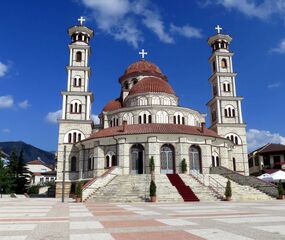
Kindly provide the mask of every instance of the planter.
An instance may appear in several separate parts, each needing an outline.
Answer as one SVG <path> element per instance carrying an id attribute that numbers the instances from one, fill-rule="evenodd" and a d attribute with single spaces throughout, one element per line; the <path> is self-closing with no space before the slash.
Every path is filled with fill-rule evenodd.
<path id="1" fill-rule="evenodd" d="M 156 202 L 157 198 L 156 196 L 151 196 L 150 199 L 151 202 Z"/>
<path id="2" fill-rule="evenodd" d="M 279 195 L 278 199 L 283 200 L 285 200 L 285 195 Z"/>
<path id="3" fill-rule="evenodd" d="M 227 201 L 231 201 L 231 197 L 230 196 L 226 196 L 224 200 Z"/>
<path id="4" fill-rule="evenodd" d="M 77 197 L 75 198 L 76 202 L 76 203 L 80 203 L 82 201 L 81 197 Z"/>

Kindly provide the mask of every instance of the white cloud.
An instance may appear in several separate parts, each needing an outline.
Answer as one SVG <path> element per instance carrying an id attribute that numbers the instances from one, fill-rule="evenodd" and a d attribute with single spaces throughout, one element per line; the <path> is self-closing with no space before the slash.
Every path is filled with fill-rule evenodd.
<path id="1" fill-rule="evenodd" d="M 236 10 L 249 17 L 255 17 L 261 19 L 267 19 L 273 15 L 274 14 L 278 14 L 276 15 L 280 16 L 283 20 L 285 16 L 284 12 L 285 8 L 285 0 L 203 0 L 205 1 L 201 1 L 199 5 L 202 7 L 206 7 L 212 4 L 221 5 L 227 9 L 232 10 Z"/>
<path id="2" fill-rule="evenodd" d="M 139 44 L 144 41 L 141 25 L 148 29 L 156 35 L 162 43 L 174 43 L 174 39 L 171 31 L 168 30 L 157 7 L 150 0 L 80 0 L 84 5 L 92 11 L 92 16 L 95 20 L 99 29 L 106 33 L 112 35 L 115 39 L 126 41 L 134 47 L 137 48 Z M 183 36 L 189 37 L 184 34 Z"/>
<path id="3" fill-rule="evenodd" d="M 279 44 L 276 48 L 272 48 L 270 51 L 270 52 L 274 52 L 282 54 L 285 54 L 285 39 L 282 39 Z"/>
<path id="4" fill-rule="evenodd" d="M 54 112 L 49 112 L 45 118 L 46 121 L 50 123 L 57 123 L 57 122 L 61 117 L 62 112 L 63 111 L 59 110 Z"/>
<path id="5" fill-rule="evenodd" d="M 99 119 L 98 115 L 92 115 L 93 122 L 96 124 L 99 124 L 100 123 L 100 119 Z"/>
<path id="6" fill-rule="evenodd" d="M 3 130 L 2 128 L 2 132 L 7 134 L 11 132 L 10 129 L 6 128 L 4 128 Z"/>
<path id="7" fill-rule="evenodd" d="M 281 86 L 281 82 L 275 82 L 277 83 L 272 83 L 267 85 L 267 88 L 271 89 L 272 88 L 277 88 Z"/>
<path id="8" fill-rule="evenodd" d="M 5 63 L 0 62 L 0 77 L 1 77 L 5 76 L 8 70 L 8 65 L 4 64 Z"/>
<path id="9" fill-rule="evenodd" d="M 18 106 L 23 109 L 26 109 L 31 106 L 28 101 L 29 100 L 25 100 L 23 101 L 18 103 Z"/>
<path id="10" fill-rule="evenodd" d="M 0 96 L 0 109 L 3 108 L 9 108 L 13 107 L 14 103 L 14 100 L 12 96 L 6 95 L 8 96 Z"/>
<path id="11" fill-rule="evenodd" d="M 172 33 L 176 33 L 185 37 L 190 38 L 200 38 L 202 37 L 201 30 L 190 26 L 189 25 L 185 25 L 181 27 L 177 26 L 173 24 L 170 25 L 170 30 Z"/>
<path id="12" fill-rule="evenodd" d="M 270 131 L 254 129 L 249 129 L 249 131 L 247 133 L 247 138 L 248 148 L 250 152 L 268 143 L 278 143 L 285 144 L 285 137 L 281 135 L 278 133 L 271 133 Z"/>

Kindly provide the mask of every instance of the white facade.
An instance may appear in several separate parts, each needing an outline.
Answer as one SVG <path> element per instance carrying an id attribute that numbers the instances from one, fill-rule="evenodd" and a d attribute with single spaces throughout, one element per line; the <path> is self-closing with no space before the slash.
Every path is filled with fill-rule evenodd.
<path id="1" fill-rule="evenodd" d="M 100 124 L 95 127 L 90 119 L 93 96 L 88 90 L 89 74 L 88 60 L 90 49 L 88 42 L 81 40 L 78 36 L 82 34 L 91 37 L 93 33 L 90 29 L 82 26 L 75 26 L 68 31 L 73 40 L 70 46 L 70 62 L 68 68 L 68 77 L 67 92 L 62 92 L 63 100 L 63 113 L 60 121 L 57 172 L 57 197 L 61 192 L 61 182 L 63 178 L 63 168 L 65 159 L 65 190 L 67 194 L 77 181 L 86 180 L 102 175 L 112 166 L 120 166 L 122 174 L 140 174 L 149 173 L 149 159 L 153 156 L 155 163 L 155 172 L 161 174 L 181 172 L 181 160 L 186 159 L 188 171 L 197 171 L 201 173 L 209 173 L 211 167 L 222 166 L 239 172 L 248 175 L 245 127 L 242 119 L 241 102 L 242 98 L 236 97 L 235 82 L 235 76 L 232 65 L 232 54 L 228 51 L 214 51 L 210 60 L 213 64 L 213 76 L 209 79 L 213 87 L 213 98 L 209 103 L 210 110 L 215 119 L 212 119 L 210 130 L 205 127 L 205 114 L 193 109 L 180 106 L 179 99 L 161 70 L 153 63 L 143 60 L 131 64 L 119 79 L 121 86 L 121 92 L 118 98 L 107 103 L 99 116 Z M 78 50 L 80 51 L 81 61 L 76 60 Z M 220 34 L 213 37 L 219 39 Z"/>

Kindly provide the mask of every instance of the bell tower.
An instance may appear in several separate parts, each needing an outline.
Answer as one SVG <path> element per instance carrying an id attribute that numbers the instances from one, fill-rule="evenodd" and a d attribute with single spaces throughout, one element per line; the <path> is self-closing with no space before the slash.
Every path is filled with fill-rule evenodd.
<path id="1" fill-rule="evenodd" d="M 217 34 L 208 38 L 208 43 L 212 49 L 212 54 L 209 60 L 211 66 L 212 74 L 209 80 L 212 87 L 212 99 L 207 104 L 210 111 L 211 124 L 210 129 L 214 130 L 217 134 L 230 140 L 235 144 L 231 152 L 231 159 L 228 160 L 228 168 L 246 175 L 248 175 L 247 147 L 246 132 L 246 126 L 243 120 L 241 104 L 243 97 L 237 96 L 236 89 L 236 74 L 233 69 L 233 65 L 232 58 L 234 54 L 228 49 L 232 41 L 232 37 L 226 34 L 221 33 L 222 28 L 218 25 L 215 29 L 217 30 Z"/>
<path id="2" fill-rule="evenodd" d="M 65 183 L 64 189 L 65 195 L 69 194 L 71 183 L 76 181 L 82 178 L 83 166 L 82 160 L 79 159 L 78 151 L 76 151 L 74 144 L 75 143 L 85 139 L 92 133 L 93 122 L 91 116 L 91 105 L 93 101 L 93 94 L 89 90 L 89 86 L 90 68 L 88 63 L 88 59 L 90 54 L 90 47 L 89 43 L 94 34 L 92 30 L 82 24 L 86 20 L 82 17 L 78 19 L 79 24 L 69 28 L 68 33 L 71 38 L 71 42 L 69 45 L 69 65 L 66 67 L 67 71 L 67 90 L 61 92 L 63 100 L 62 103 L 62 116 L 59 122 L 59 130 L 57 166 L 56 194 L 59 198 L 62 192 L 63 169 L 65 168 Z"/>

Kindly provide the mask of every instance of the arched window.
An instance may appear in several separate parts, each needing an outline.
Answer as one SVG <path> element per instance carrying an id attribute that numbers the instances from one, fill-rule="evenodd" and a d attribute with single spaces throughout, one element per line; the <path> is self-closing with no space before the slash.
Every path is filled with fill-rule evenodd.
<path id="1" fill-rule="evenodd" d="M 223 58 L 221 61 L 221 68 L 227 68 L 227 60 Z"/>
<path id="2" fill-rule="evenodd" d="M 201 154 L 201 150 L 199 146 L 193 145 L 192 145 L 189 150 L 189 163 L 190 171 L 194 171 L 200 173 L 202 173 L 202 169 Z"/>
<path id="3" fill-rule="evenodd" d="M 71 159 L 71 171 L 74 172 L 76 171 L 76 158 L 74 155 Z"/>
<path id="4" fill-rule="evenodd" d="M 111 151 L 107 153 L 105 157 L 105 168 L 109 168 L 113 166 L 117 166 L 117 160 L 116 156 L 114 152 Z"/>
<path id="5" fill-rule="evenodd" d="M 188 125 L 195 126 L 195 119 L 193 115 L 194 114 L 189 114 L 188 117 Z"/>
<path id="6" fill-rule="evenodd" d="M 185 124 L 185 119 L 182 113 L 178 112 L 177 111 L 174 115 L 174 124 Z"/>
<path id="7" fill-rule="evenodd" d="M 231 141 L 235 144 L 238 145 L 242 144 L 240 137 L 238 135 L 234 133 L 230 133 L 225 136 L 225 137 Z"/>
<path id="8" fill-rule="evenodd" d="M 150 123 L 152 122 L 151 115 L 148 111 L 142 111 L 139 115 L 139 124 L 145 124 Z"/>
<path id="9" fill-rule="evenodd" d="M 64 143 L 76 143 L 78 141 L 84 140 L 85 138 L 84 134 L 81 131 L 77 130 L 72 130 L 68 132 L 67 132 L 64 137 Z"/>
<path id="10" fill-rule="evenodd" d="M 175 152 L 174 147 L 170 144 L 166 144 L 162 146 L 160 151 L 161 165 L 161 173 L 165 173 L 166 174 L 171 173 L 169 174 L 175 173 Z"/>
<path id="11" fill-rule="evenodd" d="M 220 161 L 218 153 L 214 152 L 212 156 L 212 167 L 215 167 L 220 166 Z"/>
<path id="12" fill-rule="evenodd" d="M 76 54 L 76 62 L 81 62 L 82 60 L 82 52 L 81 51 L 77 51 Z"/>
<path id="13" fill-rule="evenodd" d="M 226 82 L 224 83 L 223 84 L 223 91 L 226 92 L 230 92 L 231 91 L 231 87 L 230 83 Z"/>
<path id="14" fill-rule="evenodd" d="M 235 117 L 235 110 L 233 106 L 231 105 L 227 105 L 224 110 L 225 113 L 225 117 L 231 118 Z"/>
<path id="15" fill-rule="evenodd" d="M 123 121 L 127 121 L 127 124 L 133 124 L 133 114 L 131 113 L 125 113 L 123 117 Z"/>
<path id="16" fill-rule="evenodd" d="M 74 105 L 74 112 L 76 112 L 77 114 L 78 110 L 78 104 L 77 101 Z"/>
<path id="17" fill-rule="evenodd" d="M 130 165 L 131 173 L 134 174 L 143 174 L 144 172 L 144 147 L 140 144 L 136 144 L 132 146 L 130 150 L 130 157 L 131 155 L 130 161 Z"/>
<path id="18" fill-rule="evenodd" d="M 73 113 L 73 104 L 70 104 L 70 113 Z"/>
<path id="19" fill-rule="evenodd" d="M 79 78 L 78 81 L 78 87 L 82 86 L 81 85 L 81 78 Z"/>
<path id="20" fill-rule="evenodd" d="M 156 123 L 169 123 L 169 120 L 168 113 L 164 111 L 158 111 L 156 114 Z"/>
<path id="21" fill-rule="evenodd" d="M 139 104 L 140 106 L 147 105 L 147 99 L 145 97 L 141 97 L 140 99 L 139 97 Z"/>
<path id="22" fill-rule="evenodd" d="M 152 105 L 159 105 L 160 104 L 160 100 L 159 97 L 154 97 L 150 100 L 152 100 Z"/>
<path id="23" fill-rule="evenodd" d="M 82 106 L 83 105 L 79 104 L 79 111 L 77 112 L 81 113 L 82 111 Z"/>

